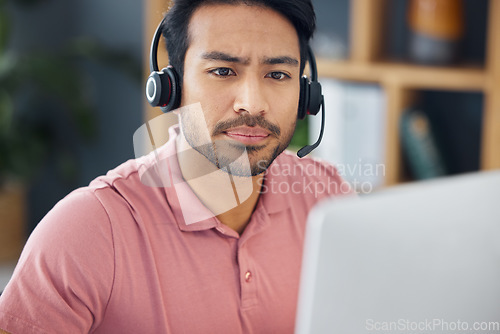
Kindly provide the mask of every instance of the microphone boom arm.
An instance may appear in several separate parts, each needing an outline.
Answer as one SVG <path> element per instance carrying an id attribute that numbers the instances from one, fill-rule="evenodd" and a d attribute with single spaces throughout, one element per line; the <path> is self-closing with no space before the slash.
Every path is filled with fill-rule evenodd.
<path id="1" fill-rule="evenodd" d="M 307 145 L 303 147 L 297 152 L 297 157 L 302 158 L 308 154 L 317 147 L 318 147 L 321 142 L 323 136 L 325 123 L 324 99 L 322 95 L 321 108 L 321 112 L 322 114 L 320 132 L 319 137 L 315 143 L 311 145 Z"/>

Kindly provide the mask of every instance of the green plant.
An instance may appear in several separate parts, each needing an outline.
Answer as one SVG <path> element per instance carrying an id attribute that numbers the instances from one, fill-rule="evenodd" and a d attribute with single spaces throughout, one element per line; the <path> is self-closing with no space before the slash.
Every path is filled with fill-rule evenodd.
<path id="1" fill-rule="evenodd" d="M 49 155 L 55 157 L 62 175 L 67 178 L 75 174 L 76 164 L 73 158 L 74 149 L 70 144 L 77 139 L 90 140 L 96 136 L 97 130 L 94 102 L 86 84 L 87 80 L 83 64 L 88 61 L 95 61 L 121 70 L 139 83 L 141 79 L 141 67 L 139 62 L 126 52 L 119 50 L 113 50 L 89 38 L 77 38 L 56 50 L 37 50 L 23 53 L 17 52 L 8 46 L 13 22 L 9 10 L 12 6 L 29 5 L 40 5 L 48 0 L 0 0 L 0 186 L 11 179 L 27 183 L 43 165 Z"/>

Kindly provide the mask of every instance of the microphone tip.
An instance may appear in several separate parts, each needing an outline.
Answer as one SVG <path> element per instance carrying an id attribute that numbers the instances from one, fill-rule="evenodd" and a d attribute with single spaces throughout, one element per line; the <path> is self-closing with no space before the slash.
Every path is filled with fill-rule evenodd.
<path id="1" fill-rule="evenodd" d="M 310 153 L 314 148 L 312 145 L 308 145 L 303 147 L 297 152 L 297 156 L 300 158 L 302 158 Z"/>

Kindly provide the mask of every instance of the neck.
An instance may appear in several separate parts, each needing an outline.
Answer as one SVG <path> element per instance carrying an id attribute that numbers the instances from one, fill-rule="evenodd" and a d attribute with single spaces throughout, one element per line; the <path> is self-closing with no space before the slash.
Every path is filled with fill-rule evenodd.
<path id="1" fill-rule="evenodd" d="M 204 156 L 192 148 L 186 141 L 183 135 L 180 134 L 176 143 L 178 155 L 179 166 L 183 177 L 202 203 L 224 224 L 241 234 L 244 230 L 250 220 L 252 214 L 259 199 L 263 177 L 262 173 L 256 176 L 246 177 L 233 175 L 228 171 L 222 170 L 218 168 Z"/>

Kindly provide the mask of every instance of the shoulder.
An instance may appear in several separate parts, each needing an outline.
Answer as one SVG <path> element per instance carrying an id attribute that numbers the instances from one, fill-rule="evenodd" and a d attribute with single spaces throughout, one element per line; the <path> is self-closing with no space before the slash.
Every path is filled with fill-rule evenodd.
<path id="1" fill-rule="evenodd" d="M 109 233 L 110 226 L 112 219 L 112 213 L 117 206 L 128 206 L 127 201 L 126 194 L 131 193 L 136 186 L 136 173 L 135 163 L 132 159 L 110 171 L 106 175 L 96 178 L 87 186 L 79 188 L 73 191 L 60 200 L 45 216 L 40 222 L 35 230 L 36 234 L 51 235 L 55 230 L 59 234 L 71 231 L 71 234 L 80 238 L 84 237 L 88 232 L 93 231 L 93 235 L 99 232 L 105 233 Z"/>
<path id="2" fill-rule="evenodd" d="M 151 170 L 155 170 L 149 156 L 146 156 L 138 159 L 130 160 L 107 172 L 106 175 L 100 176 L 93 180 L 88 186 L 79 190 L 79 192 L 84 192 L 89 197 L 95 197 L 91 200 L 87 198 L 87 201 L 92 201 L 95 205 L 99 204 L 112 221 L 122 221 L 126 216 L 132 218 L 133 213 L 140 213 L 144 211 L 150 210 L 154 207 L 158 206 L 158 202 L 164 200 L 164 195 L 158 185 L 150 185 L 143 179 L 150 174 Z"/>
<path id="3" fill-rule="evenodd" d="M 98 199 L 92 189 L 85 187 L 73 191 L 55 205 L 38 224 L 31 235 L 25 248 L 25 252 L 32 249 L 43 249 L 47 252 L 52 253 L 56 255 L 59 249 L 72 250 L 76 253 L 83 249 L 81 244 L 94 245 L 99 241 L 109 245 L 112 243 L 112 232 L 109 217 L 101 202 Z"/>
<path id="4" fill-rule="evenodd" d="M 72 333 L 87 332 L 94 320 L 103 314 L 112 290 L 115 268 L 115 249 L 113 239 L 113 234 L 107 213 L 91 189 L 86 187 L 74 191 L 64 198 L 44 217 L 31 234 L 23 250 L 13 276 L 3 295 L 0 305 L 0 321 L 13 327 L 5 328 L 14 332 L 31 332 L 34 326 L 45 329 L 36 332 L 49 332 L 49 329 L 63 328 Z M 9 324 L 6 319 L 8 315 L 14 322 Z"/>

